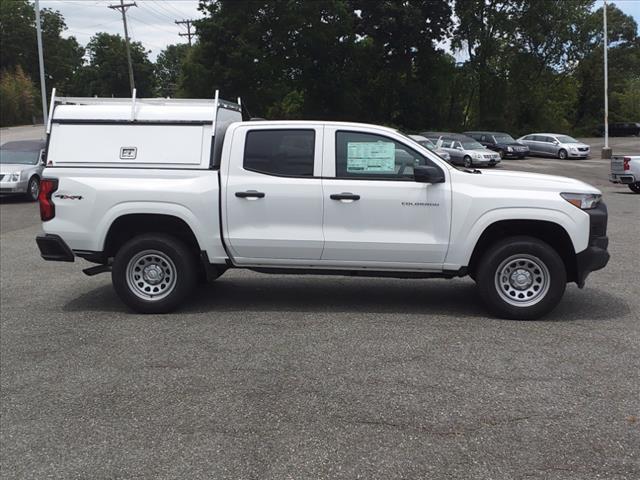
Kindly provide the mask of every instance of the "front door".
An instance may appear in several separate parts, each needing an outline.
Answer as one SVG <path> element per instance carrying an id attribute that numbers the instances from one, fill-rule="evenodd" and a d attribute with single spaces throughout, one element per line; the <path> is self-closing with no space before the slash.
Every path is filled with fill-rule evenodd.
<path id="1" fill-rule="evenodd" d="M 323 206 L 322 182 L 321 178 L 323 130 L 322 125 L 306 124 L 298 128 L 281 128 L 270 126 L 243 126 L 234 130 L 230 158 L 222 177 L 224 183 L 223 220 L 226 241 L 236 264 L 243 265 L 253 264 L 277 265 L 288 260 L 320 260 L 324 242 L 322 230 Z"/>
<path id="2" fill-rule="evenodd" d="M 437 269 L 442 267 L 448 246 L 450 218 L 450 184 L 448 180 L 448 170 L 404 143 L 401 136 L 394 137 L 388 132 L 376 133 L 375 127 L 349 130 L 326 126 L 325 131 L 325 146 L 323 172 L 324 220 L 325 247 L 322 256 L 323 262 L 347 265 L 355 261 L 354 266 L 366 266 L 373 268 Z M 436 166 L 444 171 L 447 179 L 445 183 L 432 184 L 418 183 L 413 180 L 413 166 L 426 164 Z"/>

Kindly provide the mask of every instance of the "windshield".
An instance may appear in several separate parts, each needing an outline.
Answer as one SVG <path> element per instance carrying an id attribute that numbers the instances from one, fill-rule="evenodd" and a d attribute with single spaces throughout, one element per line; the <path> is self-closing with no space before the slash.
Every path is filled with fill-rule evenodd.
<path id="1" fill-rule="evenodd" d="M 468 141 L 462 141 L 460 142 L 465 150 L 469 150 L 484 149 L 484 147 L 479 143 L 475 141 L 470 140 Z"/>
<path id="2" fill-rule="evenodd" d="M 559 135 L 561 136 L 557 136 L 557 140 L 561 143 L 579 143 L 577 140 L 569 136 L 563 135 Z"/>
<path id="3" fill-rule="evenodd" d="M 15 164 L 34 165 L 38 163 L 39 151 L 16 151 L 12 150 L 0 149 L 0 163 L 5 164 Z"/>
<path id="4" fill-rule="evenodd" d="M 514 138 L 509 135 L 497 135 L 494 137 L 497 143 L 513 143 L 515 142 Z"/>

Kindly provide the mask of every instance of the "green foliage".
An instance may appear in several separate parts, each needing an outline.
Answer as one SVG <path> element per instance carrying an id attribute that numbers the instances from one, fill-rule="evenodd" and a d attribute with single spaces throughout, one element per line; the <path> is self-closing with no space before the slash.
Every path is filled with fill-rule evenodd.
<path id="1" fill-rule="evenodd" d="M 130 46 L 138 96 L 212 97 L 218 88 L 226 98 L 242 97 L 252 115 L 274 118 L 351 120 L 392 125 L 414 132 L 426 129 L 461 130 L 474 128 L 504 130 L 516 135 L 534 130 L 552 130 L 589 135 L 603 119 L 602 8 L 594 10 L 594 0 L 199 0 L 204 17 L 196 23 L 198 40 L 192 48 L 184 44 L 169 45 L 152 65 L 143 46 L 136 41 Z M 47 85 L 69 95 L 130 96 L 125 44 L 121 36 L 97 33 L 84 50 L 73 37 L 61 38 L 67 25 L 58 11 L 41 10 Z M 33 4 L 27 0 L 0 0 L 0 67 L 3 71 L 2 109 L 21 104 L 20 110 L 3 114 L 3 118 L 31 117 L 35 112 L 34 102 L 18 99 L 20 90 L 33 97 L 33 81 L 39 82 Z M 637 23 L 611 3 L 608 7 L 610 121 L 639 121 L 640 47 Z M 467 57 L 459 63 L 446 51 L 449 44 Z"/>
<path id="2" fill-rule="evenodd" d="M 81 71 L 74 89 L 78 95 L 116 97 L 127 97 L 131 95 L 129 81 L 125 40 L 119 35 L 113 35 L 102 32 L 92 37 L 86 49 L 90 61 Z M 148 58 L 148 53 L 140 42 L 131 42 L 130 47 L 136 89 L 138 97 L 148 97 L 153 95 L 154 87 L 154 67 Z"/>
<path id="3" fill-rule="evenodd" d="M 0 0 L 0 43 L 2 47 L 2 54 L 0 58 L 0 69 L 14 68 L 19 65 L 39 85 L 39 68 L 36 36 L 35 13 L 33 5 L 26 0 Z M 45 66 L 47 89 L 55 86 L 59 92 L 64 93 L 68 90 L 75 76 L 83 64 L 84 49 L 80 46 L 74 37 L 62 38 L 61 33 L 67 28 L 62 16 L 59 12 L 44 8 L 41 12 L 43 51 Z"/>
<path id="4" fill-rule="evenodd" d="M 158 56 L 155 66 L 155 71 L 156 91 L 157 95 L 164 97 L 169 96 L 176 96 L 178 83 L 182 70 L 184 62 L 188 54 L 190 48 L 188 44 L 174 44 L 166 47 Z"/>
<path id="5" fill-rule="evenodd" d="M 438 120 L 446 121 L 448 99 L 444 96 L 425 95 L 425 85 L 446 93 L 450 90 L 448 75 L 455 67 L 446 55 L 435 47 L 451 24 L 451 8 L 446 0 L 389 0 L 385 2 L 372 2 L 359 0 L 285 1 L 220 0 L 215 2 L 200 2 L 206 17 L 197 23 L 199 39 L 187 58 L 180 84 L 182 95 L 211 97 L 217 87 L 228 97 L 242 96 L 253 115 L 292 118 L 338 119 L 393 123 L 417 128 Z M 424 108 L 417 108 L 416 96 L 430 98 Z M 429 72 L 436 67 L 444 76 L 435 79 Z"/>
<path id="6" fill-rule="evenodd" d="M 32 122 L 32 114 L 36 111 L 35 102 L 35 86 L 27 74 L 23 70 L 19 65 L 13 70 L 4 70 L 0 71 L 0 127 L 24 124 Z"/>

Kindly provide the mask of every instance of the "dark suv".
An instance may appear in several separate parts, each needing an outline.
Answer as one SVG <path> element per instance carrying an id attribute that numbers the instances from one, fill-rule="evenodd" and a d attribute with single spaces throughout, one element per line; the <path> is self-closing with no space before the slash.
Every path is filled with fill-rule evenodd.
<path id="1" fill-rule="evenodd" d="M 640 136 L 640 123 L 628 122 L 619 122 L 615 123 L 609 123 L 609 136 L 613 137 L 636 136 Z M 597 136 L 604 136 L 604 125 L 599 125 L 597 131 Z"/>
<path id="2" fill-rule="evenodd" d="M 507 133 L 499 132 L 475 131 L 464 132 L 464 134 L 474 139 L 489 149 L 498 152 L 502 158 L 516 158 L 521 159 L 526 157 L 529 153 L 529 146 L 517 141 Z"/>

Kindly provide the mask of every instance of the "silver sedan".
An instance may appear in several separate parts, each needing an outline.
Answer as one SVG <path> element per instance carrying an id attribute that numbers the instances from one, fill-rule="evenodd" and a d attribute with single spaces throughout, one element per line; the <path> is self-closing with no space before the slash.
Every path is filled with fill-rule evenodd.
<path id="1" fill-rule="evenodd" d="M 587 145 L 567 135 L 550 133 L 537 133 L 523 136 L 517 140 L 529 147 L 531 155 L 545 156 L 549 156 L 561 159 L 576 158 L 588 158 L 590 154 L 590 147 Z"/>
<path id="2" fill-rule="evenodd" d="M 0 148 L 0 193 L 19 194 L 26 194 L 31 201 L 37 201 L 40 189 L 40 181 L 44 167 L 43 160 L 43 154 L 45 147 L 45 143 L 43 140 L 31 141 L 14 141 L 3 144 Z"/>

